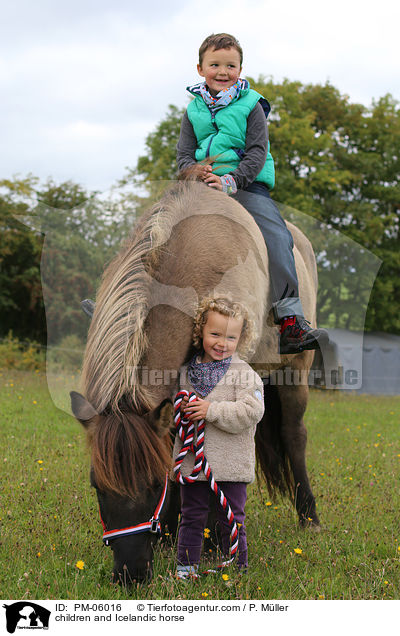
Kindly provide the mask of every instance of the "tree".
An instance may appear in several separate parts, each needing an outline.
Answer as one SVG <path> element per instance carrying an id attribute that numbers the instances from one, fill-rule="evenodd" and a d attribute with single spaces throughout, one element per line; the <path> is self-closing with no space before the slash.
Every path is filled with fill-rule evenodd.
<path id="1" fill-rule="evenodd" d="M 58 185 L 50 178 L 43 185 L 31 175 L 25 179 L 0 182 L 0 336 L 7 334 L 10 330 L 21 339 L 34 339 L 41 343 L 49 342 L 54 345 L 70 334 L 83 341 L 86 336 L 88 322 L 81 311 L 80 302 L 83 298 L 93 297 L 105 265 L 113 256 L 131 230 L 135 217 L 135 207 L 121 199 L 104 201 L 95 193 L 89 193 L 79 185 L 69 181 Z"/>
<path id="2" fill-rule="evenodd" d="M 136 167 L 128 169 L 123 178 L 117 184 L 121 187 L 131 184 L 142 191 L 142 195 L 136 192 L 127 197 L 126 203 L 134 205 L 138 217 L 162 196 L 163 192 L 177 176 L 176 147 L 179 137 L 180 125 L 184 110 L 169 104 L 166 116 L 147 137 L 145 142 L 146 154 L 138 158 Z"/>
<path id="3" fill-rule="evenodd" d="M 126 182 L 133 180 L 135 184 L 147 186 L 150 182 L 162 180 L 171 180 L 176 179 L 177 174 L 176 153 L 176 147 L 179 137 L 180 125 L 184 110 L 169 104 L 166 116 L 157 126 L 154 132 L 150 133 L 146 139 L 145 146 L 147 153 L 143 156 L 139 156 L 135 169 L 129 169 L 125 178 Z"/>
<path id="4" fill-rule="evenodd" d="M 4 180 L 0 182 L 0 319 L 0 336 L 4 336 L 11 330 L 15 336 L 23 339 L 28 338 L 44 342 L 44 308 L 41 290 L 40 271 L 40 260 L 42 245 L 42 238 L 39 233 L 33 233 L 23 224 L 15 216 L 26 214 L 29 208 L 28 200 L 32 197 L 37 180 L 30 174 L 26 179 Z"/>

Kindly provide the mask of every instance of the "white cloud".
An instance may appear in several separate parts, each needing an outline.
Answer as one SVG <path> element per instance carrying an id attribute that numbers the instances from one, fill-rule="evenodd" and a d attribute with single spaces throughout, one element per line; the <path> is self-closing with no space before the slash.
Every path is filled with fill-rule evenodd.
<path id="1" fill-rule="evenodd" d="M 145 137 L 163 117 L 170 102 L 182 107 L 189 102 L 184 88 L 198 79 L 196 69 L 198 46 L 210 32 L 228 31 L 238 36 L 244 50 L 244 73 L 250 76 L 271 75 L 277 81 L 287 78 L 308 83 L 324 83 L 328 80 L 353 101 L 361 101 L 366 104 L 388 92 L 400 99 L 398 30 L 400 7 L 394 0 L 383 0 L 379 3 L 338 1 L 329 5 L 314 0 L 274 2 L 270 0 L 222 0 L 218 3 L 174 0 L 148 3 L 126 0 L 87 2 L 64 2 L 15 0 L 2 9 L 2 31 L 0 35 L 0 79 L 2 91 L 0 114 L 4 129 L 0 159 L 0 177 L 31 171 L 41 177 L 75 178 L 89 188 L 109 188 L 114 180 L 122 176 L 125 165 L 134 166 L 138 156 L 144 152 Z"/>

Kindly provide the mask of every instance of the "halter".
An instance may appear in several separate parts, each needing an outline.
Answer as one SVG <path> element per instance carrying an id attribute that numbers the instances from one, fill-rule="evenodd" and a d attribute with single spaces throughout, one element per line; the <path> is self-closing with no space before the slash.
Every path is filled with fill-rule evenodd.
<path id="1" fill-rule="evenodd" d="M 168 481 L 168 471 L 166 474 L 165 481 L 162 493 L 153 515 L 148 522 L 141 523 L 136 525 L 127 527 L 122 529 L 107 530 L 100 513 L 100 518 L 103 528 L 103 541 L 105 545 L 109 545 L 110 540 L 120 537 L 129 535 L 142 533 L 147 531 L 153 534 L 161 534 L 161 525 L 159 519 L 165 500 L 167 491 Z"/>

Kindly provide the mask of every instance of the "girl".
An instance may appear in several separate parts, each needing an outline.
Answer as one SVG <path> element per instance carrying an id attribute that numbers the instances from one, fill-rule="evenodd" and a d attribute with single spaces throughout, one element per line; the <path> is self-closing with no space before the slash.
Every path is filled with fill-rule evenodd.
<path id="1" fill-rule="evenodd" d="M 215 479 L 228 500 L 239 528 L 239 542 L 238 567 L 247 568 L 247 546 L 244 522 L 247 483 L 254 481 L 255 457 L 254 436 L 257 424 L 264 414 L 263 384 L 260 378 L 247 363 L 240 358 L 236 350 L 242 353 L 249 349 L 253 334 L 248 314 L 242 306 L 225 298 L 206 298 L 200 305 L 196 315 L 193 336 L 194 345 L 201 351 L 180 371 L 180 390 L 197 393 L 197 400 L 188 404 L 188 397 L 181 404 L 181 415 L 195 423 L 195 444 L 197 424 L 200 420 L 205 419 L 204 454 L 208 461 Z M 178 561 L 177 574 L 180 579 L 195 575 L 199 565 L 204 529 L 207 521 L 210 486 L 202 471 L 196 482 L 181 485 L 181 519 L 178 537 Z M 225 513 L 218 502 L 217 513 L 221 528 L 223 554 L 229 553 L 230 527 Z M 188 453 L 179 468 L 184 478 L 190 475 L 194 466 L 194 453 Z M 182 447 L 182 442 L 177 435 L 174 447 L 174 460 Z"/>

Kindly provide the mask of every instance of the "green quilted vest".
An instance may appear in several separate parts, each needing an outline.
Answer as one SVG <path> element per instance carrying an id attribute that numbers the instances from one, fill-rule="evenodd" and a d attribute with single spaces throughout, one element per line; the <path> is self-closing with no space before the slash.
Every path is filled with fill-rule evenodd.
<path id="1" fill-rule="evenodd" d="M 198 147 L 195 154 L 196 160 L 201 161 L 208 157 L 219 155 L 213 165 L 213 173 L 221 176 L 236 169 L 243 155 L 246 142 L 247 117 L 256 104 L 263 96 L 252 89 L 247 88 L 242 90 L 239 98 L 220 110 L 216 111 L 214 120 L 208 107 L 201 96 L 196 94 L 194 99 L 189 105 L 187 109 L 188 118 L 192 124 L 197 140 Z M 271 191 L 274 187 L 275 179 L 274 161 L 270 151 L 270 146 L 268 141 L 268 152 L 266 162 L 255 180 L 266 184 Z"/>

